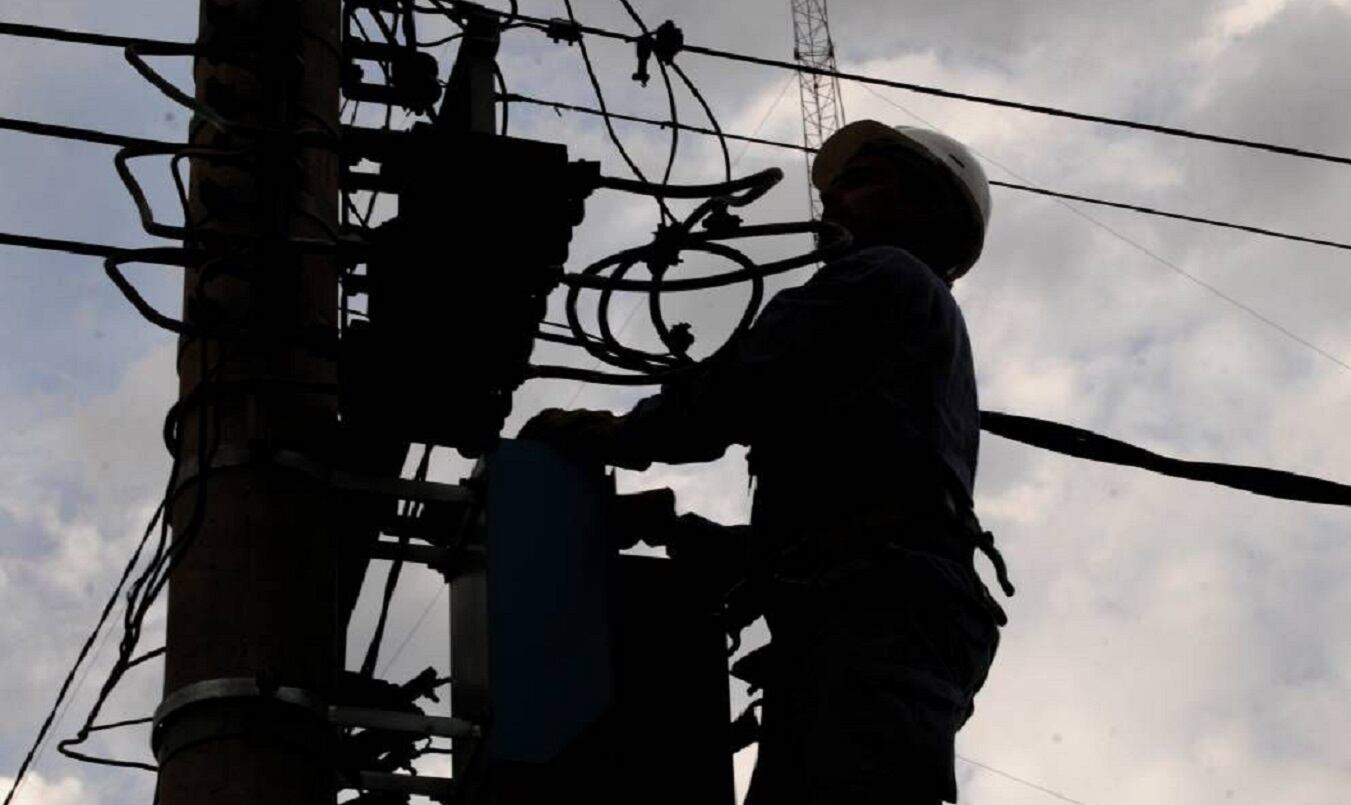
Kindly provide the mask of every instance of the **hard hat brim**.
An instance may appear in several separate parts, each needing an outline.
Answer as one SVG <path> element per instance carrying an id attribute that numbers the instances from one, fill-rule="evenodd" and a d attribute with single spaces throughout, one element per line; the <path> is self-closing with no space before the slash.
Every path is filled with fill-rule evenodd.
<path id="1" fill-rule="evenodd" d="M 873 120 L 860 120 L 845 125 L 832 134 L 822 145 L 813 162 L 811 174 L 812 183 L 818 191 L 825 190 L 844 168 L 845 164 L 863 148 L 871 144 L 892 144 L 918 152 L 911 141 L 891 127 Z"/>

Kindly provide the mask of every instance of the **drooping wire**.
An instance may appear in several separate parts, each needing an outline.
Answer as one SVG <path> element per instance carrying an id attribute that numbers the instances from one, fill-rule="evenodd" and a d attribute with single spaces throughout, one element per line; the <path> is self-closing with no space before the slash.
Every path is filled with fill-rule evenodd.
<path id="1" fill-rule="evenodd" d="M 662 185 L 670 185 L 678 153 L 680 128 L 679 109 L 666 59 L 660 54 L 654 54 L 667 97 L 671 136 L 666 164 L 663 172 Z M 651 39 L 652 33 L 643 19 L 628 0 L 619 0 L 623 7 L 641 31 L 644 38 Z"/>
<path id="2" fill-rule="evenodd" d="M 728 143 L 728 139 L 724 134 L 720 124 L 710 105 L 696 85 L 681 66 L 673 61 L 672 67 L 690 92 L 703 109 L 710 124 L 713 128 L 720 147 L 723 163 L 725 178 L 730 181 L 732 177 L 732 163 Z M 673 121 L 674 128 L 677 121 Z"/>
<path id="3" fill-rule="evenodd" d="M 198 385 L 170 409 L 165 418 L 165 431 L 172 436 L 174 458 L 158 520 L 158 539 L 146 567 L 130 586 L 123 618 L 123 634 L 118 646 L 118 654 L 82 726 L 73 737 L 57 742 L 58 751 L 73 759 L 97 764 L 157 771 L 157 766 L 143 762 L 102 758 L 73 750 L 90 738 L 102 708 L 127 672 L 133 667 L 145 617 L 194 541 L 205 521 L 208 482 L 211 464 L 218 449 L 222 431 L 219 420 L 219 406 L 211 405 L 209 386 L 216 378 L 223 364 L 223 358 L 211 363 L 206 338 L 196 338 L 203 373 Z M 194 488 L 193 505 L 185 523 L 170 537 L 169 510 L 185 481 L 180 477 L 183 466 L 181 425 L 186 405 L 199 404 L 196 438 L 196 476 L 192 480 Z"/>
<path id="4" fill-rule="evenodd" d="M 1123 209 L 1137 213 L 1244 232 L 1277 239 L 1345 250 L 1351 249 L 1351 243 L 1298 235 L 1267 228 L 1172 212 L 1130 204 L 995 180 L 990 180 L 992 186 L 1019 192 L 1027 192 L 1059 199 L 1071 198 L 1081 202 L 1112 208 Z M 1159 255 L 1109 226 L 1068 204 L 1064 204 L 1068 209 L 1117 238 L 1139 250 L 1218 298 L 1287 338 L 1347 371 L 1351 371 L 1351 364 L 1298 334 L 1261 312 Z M 593 108 L 515 95 L 513 101 L 590 115 L 600 114 Z M 803 152 L 812 150 L 800 144 L 730 134 L 727 138 L 768 146 Z M 668 125 L 662 121 L 610 112 L 610 117 L 653 126 Z M 687 125 L 686 130 L 708 135 L 715 132 Z M 567 369 L 568 378 L 576 374 Z"/>
<path id="5" fill-rule="evenodd" d="M 4 805 L 10 804 L 22 785 L 40 747 L 44 742 L 57 714 L 69 691 L 77 673 L 82 666 L 118 601 L 122 591 L 140 559 L 142 553 L 164 512 L 166 503 L 162 500 L 154 513 L 104 605 L 94 626 L 82 645 L 60 686 L 55 700 L 40 726 L 34 740 L 23 758 L 4 801 Z"/>
<path id="6" fill-rule="evenodd" d="M 766 276 L 817 262 L 823 256 L 849 247 L 849 234 L 833 224 L 814 222 L 744 226 L 727 210 L 751 204 L 782 179 L 783 172 L 775 167 L 737 180 L 711 185 L 666 186 L 601 176 L 598 186 L 676 198 L 706 198 L 689 216 L 658 233 L 651 243 L 612 254 L 577 272 L 564 275 L 560 281 L 568 287 L 564 308 L 572 343 L 602 362 L 636 373 L 632 375 L 605 374 L 586 369 L 581 376 L 575 367 L 531 366 L 532 377 L 558 377 L 636 385 L 664 383 L 688 371 L 696 364 L 687 352 L 693 340 L 685 328 L 666 325 L 660 301 L 662 293 L 710 288 L 749 282 L 751 293 L 742 316 L 730 338 L 735 339 L 751 325 L 762 301 Z M 645 291 L 652 324 L 666 351 L 660 354 L 621 345 L 608 322 L 614 291 Z M 805 233 L 810 232 L 829 234 L 822 242 L 833 244 L 809 253 L 768 264 L 758 265 L 742 252 L 720 241 L 742 238 Z M 735 270 L 723 274 L 681 279 L 667 279 L 666 273 L 685 251 L 703 252 L 733 262 Z M 579 299 L 583 288 L 601 291 L 596 308 L 598 335 L 589 334 L 579 318 Z M 652 279 L 630 279 L 625 275 L 640 262 L 646 264 Z M 702 223 L 704 230 L 695 233 L 694 228 Z M 546 333 L 546 340 L 560 340 Z"/>
<path id="7" fill-rule="evenodd" d="M 630 170 L 640 181 L 647 182 L 647 177 L 629 154 L 618 135 L 609 116 L 603 90 L 601 86 L 584 39 L 579 38 L 577 42 L 587 74 L 595 95 L 605 127 L 613 144 Z M 663 221 L 674 221 L 675 217 L 666 204 L 664 199 L 658 198 L 657 203 L 661 212 Z M 576 18 L 571 0 L 563 0 L 570 22 L 575 25 L 580 25 Z"/>

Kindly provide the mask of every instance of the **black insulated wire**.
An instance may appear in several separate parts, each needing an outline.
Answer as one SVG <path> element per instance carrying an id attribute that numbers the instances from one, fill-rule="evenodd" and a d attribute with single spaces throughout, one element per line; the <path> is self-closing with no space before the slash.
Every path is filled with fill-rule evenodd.
<path id="1" fill-rule="evenodd" d="M 1164 210 L 1146 206 L 991 179 L 988 183 L 993 187 L 1073 201 L 1128 211 L 1144 215 L 1239 231 L 1266 237 L 1351 251 L 1351 242 L 1300 235 L 1270 228 L 1244 224 L 1213 218 Z M 546 100 L 513 93 L 511 98 L 514 103 L 545 107 L 588 115 L 598 115 L 600 111 L 589 107 Z M 815 149 L 794 143 L 728 133 L 723 136 L 730 140 L 801 152 L 814 153 Z M 665 121 L 608 111 L 610 118 L 656 127 L 665 127 L 671 124 Z M 684 131 L 717 137 L 717 132 L 699 127 L 681 124 Z"/>
<path id="2" fill-rule="evenodd" d="M 105 132 L 92 129 L 53 124 L 7 117 L 0 117 L 0 130 L 11 131 L 33 135 L 125 148 L 157 148 L 172 149 L 186 145 L 151 139 Z"/>
<path id="3" fill-rule="evenodd" d="M 880 78 L 864 74 L 818 68 L 792 61 L 755 56 L 731 51 L 685 43 L 682 51 L 709 57 L 878 86 L 1038 114 L 1148 132 L 1163 135 L 1255 150 L 1304 159 L 1351 165 L 1350 157 L 1256 140 L 1215 134 L 1177 127 L 1149 123 L 982 95 L 960 92 L 932 86 Z M 580 34 L 631 42 L 636 38 L 629 35 L 599 27 L 577 23 L 574 29 Z M 549 24 L 548 20 L 520 15 L 521 20 L 543 27 Z"/>
<path id="4" fill-rule="evenodd" d="M 756 198 L 783 179 L 783 171 L 778 168 L 769 168 L 750 175 L 719 183 L 688 185 L 671 185 L 604 176 L 600 177 L 597 187 L 618 190 L 637 194 L 680 199 L 702 199 L 754 190 L 760 190 Z"/>
<path id="5" fill-rule="evenodd" d="M 68 43 L 121 48 L 136 47 L 152 48 L 159 55 L 192 55 L 199 52 L 198 44 L 78 31 L 69 29 L 7 22 L 0 22 L 0 35 Z"/>
<path id="6" fill-rule="evenodd" d="M 648 182 L 647 177 L 630 155 L 618 135 L 607 113 L 607 104 L 585 40 L 578 38 L 577 44 L 609 137 L 627 166 L 639 181 Z M 675 217 L 662 198 L 656 197 L 663 221 L 676 221 Z M 580 26 L 577 21 L 571 0 L 562 0 L 571 23 Z M 516 15 L 522 19 L 527 19 L 520 15 Z"/>
<path id="7" fill-rule="evenodd" d="M 981 411 L 981 427 L 987 432 L 1004 438 L 1077 458 L 1143 469 L 1158 474 L 1220 485 L 1264 496 L 1293 501 L 1351 507 L 1351 486 L 1319 478 L 1269 468 L 1209 462 L 1190 461 L 1164 456 L 1125 442 L 1074 426 L 1034 418 L 991 411 Z"/>

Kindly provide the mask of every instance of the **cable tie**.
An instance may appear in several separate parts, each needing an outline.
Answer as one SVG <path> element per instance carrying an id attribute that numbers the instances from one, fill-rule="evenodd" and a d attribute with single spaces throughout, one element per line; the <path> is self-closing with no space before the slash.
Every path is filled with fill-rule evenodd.
<path id="1" fill-rule="evenodd" d="M 552 42 L 564 42 L 570 45 L 580 42 L 583 34 L 581 25 L 577 22 L 559 18 L 552 18 L 545 23 L 544 32 Z"/>

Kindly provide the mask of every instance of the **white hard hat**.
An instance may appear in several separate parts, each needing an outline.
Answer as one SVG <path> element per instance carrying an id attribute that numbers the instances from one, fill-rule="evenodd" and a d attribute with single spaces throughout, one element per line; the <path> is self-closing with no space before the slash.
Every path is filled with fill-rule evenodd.
<path id="1" fill-rule="evenodd" d="M 980 256 L 991 211 L 991 200 L 988 180 L 979 162 L 967 147 L 960 142 L 940 132 L 909 126 L 891 127 L 873 120 L 860 120 L 843 126 L 824 142 L 812 164 L 811 180 L 819 191 L 827 188 L 851 158 L 867 145 L 876 144 L 897 146 L 940 167 L 943 173 L 952 178 L 975 223 L 973 243 L 957 262 L 940 270 L 950 280 L 958 278 L 967 272 Z"/>

